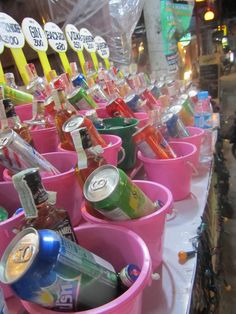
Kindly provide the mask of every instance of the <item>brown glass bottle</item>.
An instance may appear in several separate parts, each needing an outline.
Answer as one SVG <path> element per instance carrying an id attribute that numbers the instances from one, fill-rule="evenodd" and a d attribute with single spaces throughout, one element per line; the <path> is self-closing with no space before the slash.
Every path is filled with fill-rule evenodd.
<path id="1" fill-rule="evenodd" d="M 99 145 L 98 145 L 94 147 L 92 144 L 91 138 L 86 127 L 84 127 L 76 130 L 76 132 L 72 132 L 72 137 L 73 141 L 75 144 L 75 148 L 77 152 L 78 156 L 78 163 L 76 168 L 76 172 L 80 186 L 83 188 L 85 182 L 88 176 L 96 169 L 102 165 L 107 164 L 107 163 L 102 154 L 103 148 Z M 78 140 L 78 136 L 80 136 L 81 141 L 83 149 L 85 154 L 82 155 L 78 150 L 76 141 Z M 86 159 L 87 160 L 82 160 L 82 159 Z"/>
<path id="2" fill-rule="evenodd" d="M 61 235 L 77 243 L 75 235 L 73 231 L 68 214 L 66 210 L 61 208 L 57 208 L 54 204 L 50 203 L 48 194 L 43 185 L 41 179 L 38 169 L 34 168 L 30 168 L 20 172 L 12 177 L 13 183 L 19 195 L 20 200 L 21 204 L 24 209 L 26 219 L 24 227 L 33 227 L 37 229 L 51 229 L 57 231 Z"/>
<path id="3" fill-rule="evenodd" d="M 8 127 L 12 129 L 28 143 L 32 146 L 34 146 L 33 142 L 28 126 L 24 123 L 21 122 L 19 117 L 16 114 L 14 107 L 14 105 L 12 104 L 10 99 L 3 99 L 3 103 L 6 115 Z"/>
<path id="4" fill-rule="evenodd" d="M 67 141 L 62 128 L 63 124 L 71 117 L 75 115 L 76 115 L 76 111 L 71 108 L 66 99 L 65 94 L 63 89 L 58 89 L 60 90 L 56 90 L 53 92 L 53 96 L 55 104 L 56 111 L 57 111 L 55 115 L 55 123 L 60 141 L 65 149 L 67 149 L 66 146 Z"/>

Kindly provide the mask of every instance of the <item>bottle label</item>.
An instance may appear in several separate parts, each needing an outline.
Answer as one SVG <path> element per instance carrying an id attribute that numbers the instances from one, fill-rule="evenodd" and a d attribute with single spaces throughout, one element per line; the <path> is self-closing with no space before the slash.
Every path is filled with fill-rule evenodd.
<path id="1" fill-rule="evenodd" d="M 66 238 L 74 242 L 76 242 L 76 239 L 71 226 L 70 222 L 68 218 L 66 218 L 61 222 L 57 224 L 54 228 L 55 232 L 56 230 L 61 236 Z"/>

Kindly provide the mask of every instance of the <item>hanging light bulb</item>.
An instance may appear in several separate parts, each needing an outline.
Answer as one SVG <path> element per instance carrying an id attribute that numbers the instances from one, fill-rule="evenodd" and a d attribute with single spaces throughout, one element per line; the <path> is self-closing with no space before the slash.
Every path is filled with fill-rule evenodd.
<path id="1" fill-rule="evenodd" d="M 208 8 L 204 15 L 204 19 L 205 21 L 209 21 L 213 20 L 215 16 L 214 11 L 210 8 Z"/>

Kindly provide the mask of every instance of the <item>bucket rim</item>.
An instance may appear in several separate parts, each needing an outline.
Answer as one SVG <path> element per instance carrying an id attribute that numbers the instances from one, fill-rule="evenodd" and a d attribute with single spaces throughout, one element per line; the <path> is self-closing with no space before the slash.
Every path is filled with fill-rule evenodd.
<path id="1" fill-rule="evenodd" d="M 182 141 L 183 142 L 174 141 L 170 141 L 169 144 L 185 145 L 190 146 L 192 147 L 192 151 L 186 155 L 171 159 L 156 159 L 147 157 L 143 155 L 141 151 L 140 152 L 139 150 L 137 155 L 139 159 L 145 163 L 154 164 L 162 164 L 171 163 L 179 161 L 183 161 L 183 160 L 187 159 L 193 155 L 197 153 L 197 148 L 194 144 Z"/>

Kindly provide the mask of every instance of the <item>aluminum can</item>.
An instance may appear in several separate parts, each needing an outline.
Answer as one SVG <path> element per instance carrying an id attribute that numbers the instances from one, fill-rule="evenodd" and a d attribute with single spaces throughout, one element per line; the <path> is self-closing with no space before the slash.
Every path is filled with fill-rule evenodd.
<path id="1" fill-rule="evenodd" d="M 170 108 L 169 107 L 169 112 L 173 113 L 178 115 L 186 126 L 190 126 L 194 125 L 194 111 L 191 105 L 189 98 L 186 94 L 183 94 L 179 99 L 176 105 L 175 105 Z"/>
<path id="2" fill-rule="evenodd" d="M 138 112 L 139 110 L 139 102 L 140 98 L 139 96 L 135 94 L 131 94 L 124 98 L 125 103 L 126 103 L 133 112 Z"/>
<path id="3" fill-rule="evenodd" d="M 4 208 L 0 206 L 0 224 L 3 220 L 4 221 L 8 219 L 8 213 L 5 208 Z"/>
<path id="4" fill-rule="evenodd" d="M 16 173 L 24 169 L 38 167 L 41 173 L 45 172 L 49 175 L 59 174 L 60 172 L 40 154 L 30 145 L 20 137 L 17 133 L 10 129 L 8 129 L 0 132 L 0 164 L 1 164 L 8 169 L 13 173 Z"/>
<path id="5" fill-rule="evenodd" d="M 168 143 L 164 138 L 159 130 L 149 124 L 148 124 L 133 134 L 133 139 L 137 146 L 144 156 L 152 158 L 165 159 L 175 158 L 177 156 L 176 155 Z"/>
<path id="6" fill-rule="evenodd" d="M 78 86 L 82 87 L 85 90 L 87 90 L 89 87 L 87 83 L 84 75 L 80 73 L 80 74 L 77 75 L 72 81 L 73 86 L 76 86 L 74 87 Z"/>
<path id="7" fill-rule="evenodd" d="M 140 95 L 143 100 L 147 100 L 148 105 L 151 110 L 155 108 L 157 106 L 161 106 L 161 104 L 153 95 L 148 89 L 145 89 L 142 93 L 141 95 Z"/>
<path id="8" fill-rule="evenodd" d="M 162 116 L 162 124 L 165 124 L 167 128 L 168 132 L 170 136 L 176 138 L 187 137 L 189 136 L 189 132 L 188 131 L 181 120 L 178 116 L 177 114 L 172 113 L 168 113 Z"/>
<path id="9" fill-rule="evenodd" d="M 126 220 L 138 218 L 149 214 L 155 211 L 156 208 L 154 203 L 147 197 L 137 185 L 133 183 L 129 177 L 122 170 L 110 165 L 105 165 L 98 168 L 90 174 L 85 183 L 83 190 L 84 195 L 86 199 L 93 208 L 101 213 L 106 217 L 112 220 Z"/>
<path id="10" fill-rule="evenodd" d="M 148 89 L 157 100 L 161 94 L 160 95 L 160 90 L 158 88 L 155 84 L 153 84 L 149 86 Z"/>
<path id="11" fill-rule="evenodd" d="M 83 88 L 79 87 L 67 95 L 67 99 L 70 103 L 75 109 L 80 110 L 92 109 L 97 107 L 97 105 L 91 97 L 87 95 L 86 91 Z"/>
<path id="12" fill-rule="evenodd" d="M 61 236 L 54 231 L 45 229 L 39 231 L 33 228 L 26 228 L 15 237 L 8 246 L 3 255 L 1 260 L 0 279 L 3 283 L 9 284 L 18 297 L 54 310 L 72 312 L 97 307 L 114 299 L 117 294 L 117 276 L 112 265 L 106 261 L 75 243 Z"/>
<path id="13" fill-rule="evenodd" d="M 80 115 L 76 115 L 78 116 L 74 116 L 69 119 L 64 123 L 62 128 L 65 133 L 66 140 L 73 146 L 73 141 L 70 133 L 75 130 L 84 127 L 86 127 L 90 136 L 92 143 L 93 146 L 100 145 L 103 147 L 107 147 L 107 144 L 97 130 L 92 121 L 84 116 Z"/>
<path id="14" fill-rule="evenodd" d="M 107 104 L 106 109 L 107 113 L 112 117 L 120 117 L 135 118 L 134 114 L 127 104 L 125 103 L 123 99 L 119 98 L 114 99 Z"/>
<path id="15" fill-rule="evenodd" d="M 23 104 L 32 103 L 34 96 L 29 93 L 24 92 L 18 89 L 15 89 L 8 86 L 2 83 L 1 82 L 0 86 L 3 86 L 4 93 L 4 97 L 7 98 L 11 99 L 12 103 L 16 105 L 21 104 Z"/>

